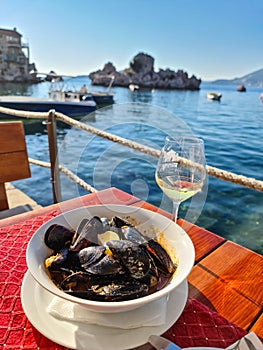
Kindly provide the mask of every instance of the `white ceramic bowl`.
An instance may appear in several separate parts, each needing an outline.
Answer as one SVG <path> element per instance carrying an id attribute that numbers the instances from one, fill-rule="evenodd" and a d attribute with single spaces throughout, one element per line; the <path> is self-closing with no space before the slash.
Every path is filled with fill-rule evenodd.
<path id="1" fill-rule="evenodd" d="M 137 207 L 120 205 L 97 205 L 95 206 L 89 206 L 66 212 L 50 220 L 44 224 L 35 232 L 30 241 L 27 248 L 26 258 L 28 267 L 31 274 L 38 283 L 47 290 L 57 296 L 66 300 L 77 303 L 92 311 L 110 313 L 132 310 L 152 301 L 166 296 L 183 282 L 189 274 L 194 264 L 195 253 L 193 243 L 185 231 L 172 221 L 161 214 Z M 178 267 L 175 274 L 169 284 L 162 289 L 150 295 L 135 299 L 126 301 L 110 302 L 93 301 L 79 298 L 70 295 L 57 288 L 48 275 L 45 269 L 44 264 L 45 259 L 51 254 L 51 250 L 44 244 L 44 235 L 49 226 L 53 224 L 58 224 L 76 229 L 83 218 L 90 218 L 96 215 L 102 217 L 112 218 L 115 214 L 124 218 L 129 216 L 135 219 L 138 228 L 141 232 L 148 231 L 153 228 L 163 233 L 168 244 L 173 256 L 175 256 L 178 263 Z"/>

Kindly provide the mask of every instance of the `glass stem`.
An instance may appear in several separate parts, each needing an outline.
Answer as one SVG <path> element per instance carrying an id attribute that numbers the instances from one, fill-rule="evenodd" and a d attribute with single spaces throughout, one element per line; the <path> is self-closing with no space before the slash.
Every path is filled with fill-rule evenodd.
<path id="1" fill-rule="evenodd" d="M 173 207 L 172 220 L 176 223 L 178 217 L 178 213 L 179 205 L 181 203 L 177 202 L 173 202 Z"/>

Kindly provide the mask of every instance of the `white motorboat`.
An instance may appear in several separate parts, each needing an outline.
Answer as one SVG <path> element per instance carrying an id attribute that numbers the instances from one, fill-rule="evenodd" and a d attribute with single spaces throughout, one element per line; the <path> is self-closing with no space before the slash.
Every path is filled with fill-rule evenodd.
<path id="1" fill-rule="evenodd" d="M 213 100 L 220 101 L 222 96 L 222 94 L 214 92 L 209 92 L 208 94 L 207 92 L 207 97 L 209 100 Z"/>

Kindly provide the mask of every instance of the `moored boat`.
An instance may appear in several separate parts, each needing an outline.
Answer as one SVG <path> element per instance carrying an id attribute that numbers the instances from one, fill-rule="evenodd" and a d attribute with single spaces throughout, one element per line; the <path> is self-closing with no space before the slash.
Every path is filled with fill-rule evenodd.
<path id="1" fill-rule="evenodd" d="M 114 95 L 113 93 L 98 91 L 87 92 L 86 93 L 84 89 L 79 89 L 81 90 L 76 90 L 74 91 L 70 90 L 66 91 L 60 90 L 56 90 L 50 91 L 49 95 L 52 99 L 56 99 L 58 98 L 63 101 L 82 101 L 80 102 L 89 101 L 93 101 L 96 103 L 97 107 L 102 107 L 108 105 L 110 105 L 114 103 Z"/>
<path id="2" fill-rule="evenodd" d="M 75 117 L 82 116 L 86 115 L 95 111 L 97 107 L 95 101 L 91 98 L 84 99 L 80 100 L 78 95 L 76 95 L 64 92 L 60 92 L 52 93 L 49 98 L 37 98 L 29 96 L 14 96 L 8 95 L 4 96 L 0 96 L 0 106 L 2 107 L 20 110 L 36 112 L 47 112 L 52 109 L 54 109 L 58 112 L 65 114 L 71 117 Z M 7 117 L 6 114 L 1 113 L 0 117 Z"/>
<path id="3" fill-rule="evenodd" d="M 134 84 L 130 84 L 129 87 L 130 90 L 132 91 L 136 91 L 140 89 L 139 85 Z"/>
<path id="4" fill-rule="evenodd" d="M 241 84 L 241 85 L 238 86 L 237 91 L 240 92 L 246 92 L 246 87 L 245 86 Z"/>
<path id="5" fill-rule="evenodd" d="M 209 100 L 213 100 L 220 101 L 222 96 L 222 94 L 214 92 L 209 92 L 208 94 L 207 92 L 207 97 Z"/>
<path id="6" fill-rule="evenodd" d="M 91 91 L 90 93 L 93 99 L 96 103 L 98 107 L 100 107 L 113 104 L 114 102 L 114 94 L 109 92 L 95 91 Z"/>

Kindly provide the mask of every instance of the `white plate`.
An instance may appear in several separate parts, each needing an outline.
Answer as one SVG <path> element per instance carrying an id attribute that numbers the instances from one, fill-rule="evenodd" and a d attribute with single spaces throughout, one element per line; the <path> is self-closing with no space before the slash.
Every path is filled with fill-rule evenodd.
<path id="1" fill-rule="evenodd" d="M 50 315 L 47 311 L 47 307 L 55 296 L 39 285 L 28 271 L 24 277 L 21 290 L 21 300 L 24 311 L 29 320 L 38 331 L 51 340 L 63 346 L 74 349 L 83 350 L 89 349 L 96 350 L 124 350 L 133 348 L 145 344 L 151 334 L 159 335 L 163 333 L 172 326 L 182 313 L 186 303 L 188 294 L 188 285 L 186 280 L 176 289 L 170 293 L 168 300 L 167 309 L 166 322 L 161 326 L 155 326 L 141 327 L 128 330 L 101 326 L 90 324 L 73 323 L 66 321 L 60 321 Z M 122 316 L 125 318 L 125 311 Z"/>

